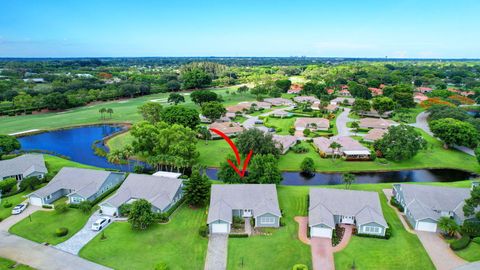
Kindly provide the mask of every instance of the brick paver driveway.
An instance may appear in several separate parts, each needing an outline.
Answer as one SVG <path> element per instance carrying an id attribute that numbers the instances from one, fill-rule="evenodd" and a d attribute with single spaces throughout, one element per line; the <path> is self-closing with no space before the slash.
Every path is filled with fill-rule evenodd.
<path id="1" fill-rule="evenodd" d="M 310 241 L 312 257 L 312 264 L 314 270 L 335 270 L 334 263 L 333 250 L 330 238 L 318 237 L 311 237 Z"/>
<path id="2" fill-rule="evenodd" d="M 437 270 L 451 270 L 466 264 L 467 262 L 459 257 L 453 252 L 445 241 L 439 237 L 438 233 L 429 232 L 417 231 L 417 235 L 430 257 L 434 264 Z"/>
<path id="3" fill-rule="evenodd" d="M 210 234 L 209 240 L 205 265 L 205 270 L 225 270 L 227 265 L 228 243 L 228 234 Z"/>

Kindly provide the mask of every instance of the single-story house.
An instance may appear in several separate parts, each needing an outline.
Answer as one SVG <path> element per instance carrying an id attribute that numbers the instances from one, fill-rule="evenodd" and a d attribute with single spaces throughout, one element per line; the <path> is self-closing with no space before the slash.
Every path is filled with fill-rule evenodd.
<path id="1" fill-rule="evenodd" d="M 296 144 L 298 140 L 297 137 L 289 135 L 273 135 L 273 139 L 277 147 L 278 148 L 279 148 L 283 155 L 284 154 L 290 149 L 290 148 Z"/>
<path id="2" fill-rule="evenodd" d="M 455 220 L 460 225 L 468 218 L 464 216 L 463 207 L 465 203 L 465 199 L 470 198 L 471 189 L 467 188 L 459 188 L 436 186 L 419 185 L 409 184 L 393 184 L 393 196 L 403 207 L 407 220 L 415 230 L 433 232 L 437 232 L 437 223 L 441 217 L 449 217 Z"/>
<path id="3" fill-rule="evenodd" d="M 81 168 L 63 167 L 47 185 L 27 195 L 29 199 L 30 204 L 40 206 L 50 204 L 63 196 L 67 196 L 69 203 L 76 204 L 86 200 L 92 201 L 124 181 L 125 177 L 125 173 L 113 172 L 100 170 L 86 169 Z"/>
<path id="4" fill-rule="evenodd" d="M 339 91 L 339 95 L 342 96 L 351 96 L 351 94 L 348 89 L 348 88 L 349 87 L 345 88 Z"/>
<path id="5" fill-rule="evenodd" d="M 311 237 L 319 237 L 332 238 L 333 231 L 337 224 L 344 224 L 355 225 L 358 233 L 373 235 L 384 236 L 388 225 L 384 217 L 377 192 L 346 190 L 323 188 L 311 188 L 309 194 L 309 207 L 308 220 L 310 233 Z"/>
<path id="6" fill-rule="evenodd" d="M 294 96 L 294 101 L 298 103 L 309 103 L 313 104 L 314 103 L 319 102 L 321 101 L 317 98 L 313 96 L 296 96 L 295 98 Z"/>
<path id="7" fill-rule="evenodd" d="M 227 112 L 231 113 L 235 113 L 239 112 L 242 113 L 250 108 L 251 103 L 239 103 L 239 104 L 231 106 L 226 107 Z"/>
<path id="8" fill-rule="evenodd" d="M 367 160 L 371 158 L 371 153 L 369 149 L 356 140 L 350 137 L 346 136 L 340 136 L 331 138 L 319 137 L 313 138 L 313 143 L 322 157 L 328 157 L 334 155 L 339 155 L 344 156 L 348 160 Z M 329 146 L 334 142 L 340 144 L 340 149 L 333 149 Z"/>
<path id="9" fill-rule="evenodd" d="M 120 187 L 115 194 L 100 204 L 102 214 L 113 216 L 117 216 L 120 214 L 119 207 L 124 204 L 129 204 L 139 199 L 144 199 L 152 204 L 152 211 L 158 213 L 162 213 L 167 211 L 181 199 L 183 195 L 183 181 L 178 179 L 178 175 L 172 175 L 162 172 L 155 175 L 151 175 L 135 174 L 131 173 Z"/>
<path id="10" fill-rule="evenodd" d="M 219 130 L 228 136 L 235 136 L 239 134 L 244 131 L 244 129 L 239 123 L 233 122 L 215 122 L 211 124 L 210 123 L 209 128 L 214 128 Z M 210 130 L 212 137 L 218 137 L 220 136 Z"/>
<path id="11" fill-rule="evenodd" d="M 23 79 L 24 82 L 31 83 L 43 83 L 45 82 L 44 78 L 26 78 L 28 79 Z"/>
<path id="12" fill-rule="evenodd" d="M 371 92 L 372 96 L 376 96 L 381 95 L 383 94 L 383 90 L 379 88 L 370 87 L 367 89 Z"/>
<path id="13" fill-rule="evenodd" d="M 208 118 L 201 114 L 199 115 L 200 119 L 200 122 L 203 123 L 212 123 L 212 120 Z M 229 122 L 233 119 L 225 115 L 215 121 L 218 122 Z M 235 117 L 236 116 L 232 117 L 235 118 Z M 231 115 L 230 112 L 229 114 Z"/>
<path id="14" fill-rule="evenodd" d="M 43 155 L 39 154 L 25 154 L 11 159 L 5 160 L 0 160 L 0 181 L 9 178 L 14 178 L 19 181 L 25 178 L 31 177 L 35 177 L 42 178 L 48 173 L 45 163 Z"/>
<path id="15" fill-rule="evenodd" d="M 232 184 L 228 185 L 212 185 L 211 189 L 210 204 L 208 214 L 207 222 L 209 226 L 210 233 L 229 234 L 234 216 L 245 218 L 254 218 L 254 227 L 273 227 L 278 228 L 280 225 L 281 212 L 279 206 L 276 188 L 275 184 Z"/>
<path id="16" fill-rule="evenodd" d="M 302 91 L 303 87 L 302 85 L 296 84 L 292 84 L 290 88 L 287 92 L 289 94 L 298 94 Z"/>
<path id="17" fill-rule="evenodd" d="M 265 101 L 264 102 L 270 103 L 273 106 L 291 106 L 295 104 L 292 101 L 292 100 L 284 98 L 267 98 L 263 100 Z"/>
<path id="18" fill-rule="evenodd" d="M 429 93 L 433 91 L 433 89 L 429 87 L 418 87 L 416 88 L 418 92 L 425 93 Z"/>
<path id="19" fill-rule="evenodd" d="M 330 100 L 330 104 L 337 105 L 343 105 L 345 102 L 349 105 L 353 105 L 355 101 L 355 98 L 341 97 L 337 97 L 337 98 Z"/>
<path id="20" fill-rule="evenodd" d="M 387 111 L 380 115 L 379 112 L 373 109 L 368 110 L 370 111 L 359 111 L 356 113 L 360 116 L 365 117 L 369 117 L 382 118 L 380 117 L 386 118 L 390 118 L 393 113 L 393 111 Z"/>
<path id="21" fill-rule="evenodd" d="M 238 104 L 240 104 L 244 103 L 245 104 L 249 104 L 251 108 L 252 106 L 254 107 L 258 110 L 259 109 L 270 109 L 272 105 L 271 103 L 259 101 L 254 101 L 256 102 L 242 102 Z"/>
<path id="22" fill-rule="evenodd" d="M 413 98 L 415 103 L 420 103 L 424 101 L 428 100 L 428 98 L 425 94 L 418 92 L 416 93 L 415 93 Z"/>
<path id="23" fill-rule="evenodd" d="M 372 129 L 363 137 L 364 141 L 371 142 L 377 141 L 378 140 L 382 138 L 387 132 L 387 130 L 385 129 L 380 129 L 374 128 L 376 129 Z"/>
<path id="24" fill-rule="evenodd" d="M 286 117 L 290 116 L 290 113 L 286 111 L 282 110 L 276 110 L 278 111 L 274 111 L 272 115 L 275 117 L 283 118 Z"/>
<path id="25" fill-rule="evenodd" d="M 381 118 L 361 118 L 359 122 L 359 126 L 360 128 L 371 129 L 369 128 L 378 129 L 387 129 L 391 126 L 396 125 L 398 124 L 394 121 L 390 120 Z"/>
<path id="26" fill-rule="evenodd" d="M 323 109 L 327 111 L 332 113 L 333 112 L 337 111 L 339 108 L 339 106 L 335 104 L 327 104 Z M 312 104 L 311 108 L 314 110 L 320 110 L 321 104 L 320 102 L 315 102 L 317 103 Z"/>
<path id="27" fill-rule="evenodd" d="M 330 123 L 328 119 L 324 118 L 297 118 L 294 125 L 296 130 L 298 131 L 302 131 L 308 128 L 309 129 L 313 131 L 319 130 L 323 130 L 325 131 L 329 129 L 330 127 Z"/>

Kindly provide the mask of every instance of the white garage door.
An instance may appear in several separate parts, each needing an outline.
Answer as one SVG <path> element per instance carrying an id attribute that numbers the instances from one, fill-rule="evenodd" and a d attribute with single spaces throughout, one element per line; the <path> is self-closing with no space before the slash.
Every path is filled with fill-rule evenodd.
<path id="1" fill-rule="evenodd" d="M 312 238 L 313 237 L 321 237 L 332 238 L 332 229 L 330 228 L 322 228 L 312 227 L 310 233 Z"/>
<path id="2" fill-rule="evenodd" d="M 417 224 L 417 228 L 416 229 L 420 231 L 436 232 L 437 228 L 437 224 L 435 223 L 427 222 L 423 221 L 419 221 Z"/>
<path id="3" fill-rule="evenodd" d="M 212 228 L 212 233 L 221 233 L 225 234 L 228 233 L 228 228 L 229 224 L 226 224 L 223 223 L 219 224 L 211 224 Z"/>
<path id="4" fill-rule="evenodd" d="M 117 213 L 117 208 L 108 206 L 101 206 L 102 214 L 110 216 L 114 216 L 119 213 Z"/>
<path id="5" fill-rule="evenodd" d="M 41 198 L 32 196 L 30 197 L 29 198 L 29 202 L 31 205 L 38 206 L 42 206 L 42 202 Z"/>

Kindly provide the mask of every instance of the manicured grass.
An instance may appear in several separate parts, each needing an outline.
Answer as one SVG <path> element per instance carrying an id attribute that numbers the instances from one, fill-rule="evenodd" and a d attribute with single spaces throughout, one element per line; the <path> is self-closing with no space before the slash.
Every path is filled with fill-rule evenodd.
<path id="1" fill-rule="evenodd" d="M 281 118 L 268 117 L 267 124 L 268 127 L 273 127 L 278 130 L 275 132 L 280 135 L 290 135 L 289 133 L 289 129 L 294 126 L 294 124 L 296 119 L 295 117 Z M 279 132 L 278 129 L 282 129 Z"/>
<path id="2" fill-rule="evenodd" d="M 155 265 L 161 262 L 165 262 L 169 267 L 169 269 L 203 269 L 208 240 L 199 236 L 198 231 L 200 227 L 206 223 L 206 213 L 205 209 L 192 209 L 187 206 L 183 205 L 171 216 L 171 221 L 166 224 L 157 224 L 153 226 L 145 231 L 135 231 L 131 229 L 131 225 L 126 222 L 116 222 L 105 229 L 104 233 L 107 238 L 105 240 L 101 240 L 99 235 L 87 244 L 80 252 L 80 256 L 89 260 L 117 269 L 154 269 Z"/>
<path id="3" fill-rule="evenodd" d="M 27 217 L 10 228 L 9 232 L 30 240 L 40 243 L 46 242 L 53 245 L 63 242 L 71 237 L 83 227 L 87 221 L 90 215 L 82 213 L 81 211 L 77 209 L 69 208 L 67 212 L 60 214 L 53 211 L 37 211 L 31 215 L 31 222 L 29 217 Z M 55 236 L 55 230 L 63 226 L 69 230 L 67 235 L 62 237 Z"/>
<path id="4" fill-rule="evenodd" d="M 468 246 L 468 247 L 462 250 L 456 251 L 455 252 L 458 256 L 468 261 L 472 262 L 476 261 L 480 261 L 480 244 L 474 243 L 476 242 L 471 242 Z"/>
<path id="5" fill-rule="evenodd" d="M 230 154 L 234 155 L 234 152 L 226 141 L 222 139 L 217 140 L 209 140 L 207 145 L 204 140 L 198 140 L 197 145 L 197 150 L 199 151 L 200 155 L 199 159 L 199 163 L 211 167 L 219 167 L 222 162 L 226 161 L 226 157 Z"/>
<path id="6" fill-rule="evenodd" d="M 32 270 L 35 268 L 32 268 L 26 265 L 20 264 L 18 264 L 14 261 L 4 258 L 0 258 L 0 270 L 12 269 L 21 270 Z"/>
<path id="7" fill-rule="evenodd" d="M 26 198 L 22 197 L 30 193 L 30 191 L 26 191 L 6 198 L 2 198 L 2 200 L 0 206 L 0 220 L 2 220 L 10 216 L 12 208 L 18 204 L 19 204 L 25 200 L 26 200 Z M 7 203 L 11 203 L 13 205 L 10 207 L 6 208 L 5 205 Z"/>
<path id="8" fill-rule="evenodd" d="M 46 130 L 85 124 L 120 122 L 135 122 L 141 120 L 141 116 L 137 111 L 137 107 L 152 100 L 156 100 L 165 107 L 170 105 L 165 101 L 168 97 L 169 93 L 160 93 L 132 99 L 100 103 L 72 109 L 67 111 L 10 117 L 0 117 L 0 134 L 6 134 L 34 129 L 42 129 Z M 254 101 L 254 96 L 248 93 L 238 94 L 231 94 L 237 87 L 227 87 L 225 88 L 217 88 L 212 90 L 221 95 L 226 106 L 236 104 L 241 101 Z M 111 119 L 102 120 L 99 111 L 102 108 L 112 108 L 114 112 Z M 199 109 L 191 100 L 189 95 L 185 95 L 185 103 L 180 104 Z M 226 94 L 228 90 L 230 94 Z"/>

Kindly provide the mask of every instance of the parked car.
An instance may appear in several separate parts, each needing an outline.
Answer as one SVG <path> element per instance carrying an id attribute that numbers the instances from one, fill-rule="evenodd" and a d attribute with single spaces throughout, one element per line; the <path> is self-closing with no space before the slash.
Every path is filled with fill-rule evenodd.
<path id="1" fill-rule="evenodd" d="M 257 120 L 256 119 L 255 124 L 263 124 L 263 121 L 261 120 Z"/>
<path id="2" fill-rule="evenodd" d="M 12 210 L 12 215 L 16 215 L 22 213 L 28 206 L 28 202 L 21 204 L 15 206 Z"/>
<path id="3" fill-rule="evenodd" d="M 107 217 L 103 217 L 95 221 L 92 225 L 91 229 L 94 231 L 99 231 L 104 228 L 107 224 L 111 222 L 111 218 Z"/>

